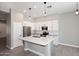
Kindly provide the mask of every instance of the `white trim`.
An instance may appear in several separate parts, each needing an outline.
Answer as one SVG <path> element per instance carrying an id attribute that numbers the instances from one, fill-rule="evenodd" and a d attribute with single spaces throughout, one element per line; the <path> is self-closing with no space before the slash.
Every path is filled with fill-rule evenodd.
<path id="1" fill-rule="evenodd" d="M 24 51 L 30 50 L 28 48 L 23 50 L 26 50 Z"/>
<path id="2" fill-rule="evenodd" d="M 7 44 L 6 47 L 10 49 L 10 48 Z"/>
<path id="3" fill-rule="evenodd" d="M 10 47 L 7 45 L 6 47 L 10 49 L 14 49 L 14 47 Z"/>
<path id="4" fill-rule="evenodd" d="M 40 56 L 45 56 L 45 55 L 41 53 L 31 49 L 28 48 L 23 50 L 27 51 L 28 50 L 34 53 L 39 55 Z"/>
<path id="5" fill-rule="evenodd" d="M 67 44 L 63 43 L 59 43 L 57 44 L 68 46 L 72 47 L 79 48 L 79 46 L 75 45 Z"/>

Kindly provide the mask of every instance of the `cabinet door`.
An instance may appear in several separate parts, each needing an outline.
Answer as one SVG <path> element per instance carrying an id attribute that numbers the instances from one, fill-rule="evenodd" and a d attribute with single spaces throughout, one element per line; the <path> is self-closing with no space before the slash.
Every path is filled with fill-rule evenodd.
<path id="1" fill-rule="evenodd" d="M 14 47 L 18 47 L 18 46 L 22 45 L 22 41 L 18 38 L 21 38 L 19 37 L 23 35 L 23 28 L 22 23 L 14 23 L 13 26 L 13 34 L 14 42 L 13 40 L 14 44 L 13 43 Z"/>

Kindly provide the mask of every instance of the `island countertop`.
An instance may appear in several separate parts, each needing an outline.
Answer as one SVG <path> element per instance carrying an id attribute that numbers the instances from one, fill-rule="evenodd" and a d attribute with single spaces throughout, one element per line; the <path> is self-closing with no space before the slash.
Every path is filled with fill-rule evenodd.
<path id="1" fill-rule="evenodd" d="M 45 45 L 49 44 L 49 43 L 57 38 L 57 37 L 50 36 L 44 37 L 34 37 L 30 36 L 28 37 L 20 37 L 21 40 L 25 40 L 24 41 L 33 43 L 45 46 Z"/>

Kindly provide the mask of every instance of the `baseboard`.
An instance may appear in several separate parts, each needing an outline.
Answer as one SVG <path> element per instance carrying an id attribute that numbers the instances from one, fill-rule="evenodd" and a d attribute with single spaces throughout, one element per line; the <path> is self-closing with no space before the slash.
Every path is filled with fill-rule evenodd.
<path id="1" fill-rule="evenodd" d="M 6 47 L 9 49 L 14 49 L 14 47 L 10 47 L 7 45 Z"/>
<path id="2" fill-rule="evenodd" d="M 75 47 L 75 48 L 79 48 L 79 46 L 73 45 L 62 43 L 58 43 L 58 44 L 66 46 Z"/>
<path id="3" fill-rule="evenodd" d="M 13 49 L 19 47 L 19 46 L 14 47 L 10 47 L 7 45 L 6 47 L 9 49 Z M 24 45 L 19 45 L 22 46 Z"/>
<path id="4" fill-rule="evenodd" d="M 20 45 L 16 45 L 10 48 L 12 48 L 12 49 L 16 48 L 20 46 L 24 46 L 22 44 Z"/>
<path id="5" fill-rule="evenodd" d="M 27 51 L 28 50 L 34 53 L 39 55 L 40 56 L 45 56 L 45 55 L 41 53 L 31 49 L 28 48 L 23 50 Z"/>

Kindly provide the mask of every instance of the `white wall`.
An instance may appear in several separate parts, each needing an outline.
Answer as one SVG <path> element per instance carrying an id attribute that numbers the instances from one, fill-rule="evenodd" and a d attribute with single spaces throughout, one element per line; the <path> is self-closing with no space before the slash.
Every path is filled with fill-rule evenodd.
<path id="1" fill-rule="evenodd" d="M 14 48 L 22 45 L 22 41 L 20 40 L 19 39 L 21 35 L 22 37 L 23 33 L 23 14 L 17 11 L 12 9 L 11 12 L 11 48 Z"/>
<path id="2" fill-rule="evenodd" d="M 73 13 L 68 13 L 70 14 L 63 14 L 59 16 L 59 39 L 60 43 L 62 43 L 72 45 L 79 46 L 79 16 L 77 16 Z"/>
<path id="3" fill-rule="evenodd" d="M 11 13 L 9 9 L 9 14 L 7 18 L 7 26 L 6 24 L 7 28 L 7 32 L 6 30 L 7 34 L 6 32 L 7 36 L 7 43 L 6 41 L 7 45 L 5 45 L 9 48 L 11 48 Z"/>

